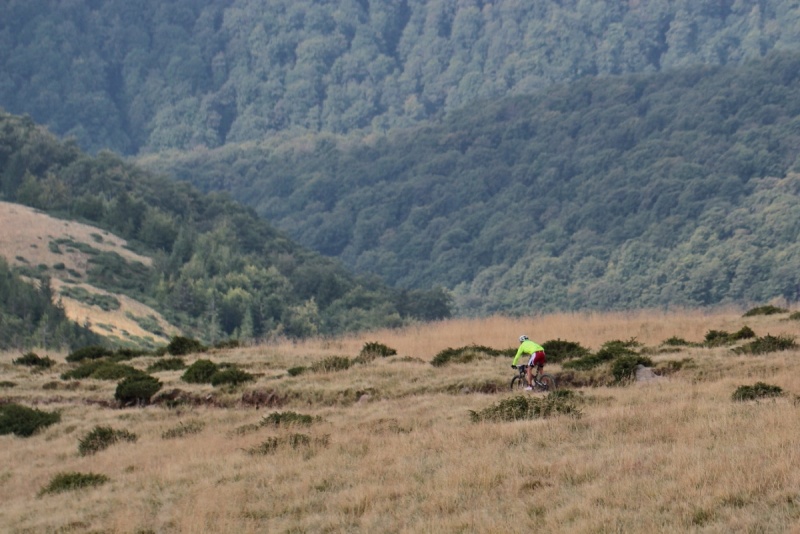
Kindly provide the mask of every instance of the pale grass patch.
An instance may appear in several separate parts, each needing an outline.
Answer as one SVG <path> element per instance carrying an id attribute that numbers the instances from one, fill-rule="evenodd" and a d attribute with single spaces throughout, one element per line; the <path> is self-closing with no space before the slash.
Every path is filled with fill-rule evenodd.
<path id="1" fill-rule="evenodd" d="M 11 532 L 89 531 L 183 533 L 208 532 L 491 532 L 790 532 L 800 520 L 800 453 L 796 439 L 800 416 L 800 351 L 790 351 L 759 356 L 735 356 L 726 348 L 686 348 L 677 353 L 653 356 L 656 361 L 691 358 L 692 362 L 666 380 L 627 387 L 587 388 L 578 392 L 582 416 L 506 423 L 471 423 L 469 410 L 481 410 L 513 395 L 505 389 L 512 375 L 507 358 L 488 358 L 434 369 L 428 362 L 440 349 L 475 343 L 501 348 L 514 345 L 525 320 L 495 318 L 485 321 L 456 321 L 345 338 L 265 345 L 189 356 L 186 363 L 202 358 L 235 363 L 260 375 L 257 382 L 235 391 L 181 383 L 180 372 L 157 373 L 166 386 L 228 399 L 230 408 L 149 408 L 116 410 L 81 403 L 80 395 L 113 398 L 114 384 L 85 381 L 58 401 L 47 404 L 40 387 L 62 371 L 35 374 L 14 369 L 8 356 L 0 357 L 0 373 L 21 384 L 1 395 L 36 399 L 44 409 L 63 409 L 62 422 L 29 439 L 0 436 L 0 521 Z M 732 312 L 715 316 L 691 315 L 691 321 L 649 312 L 598 317 L 562 316 L 535 320 L 550 327 L 543 339 L 562 337 L 596 348 L 606 340 L 635 338 L 652 346 L 674 335 L 699 342 L 708 329 L 738 330 L 745 322 Z M 336 355 L 354 358 L 366 341 L 378 341 L 397 349 L 400 354 L 341 371 L 288 376 L 286 369 Z M 57 471 L 99 472 L 112 480 L 100 488 L 37 498 L 36 494 Z M 118 443 L 89 457 L 78 456 L 78 439 L 98 424 L 137 433 L 137 443 Z M 788 395 L 760 402 L 733 403 L 731 396 L 736 387 L 758 381 L 779 385 Z M 256 409 L 240 406 L 235 400 L 248 390 L 274 391 L 286 401 L 280 407 Z M 319 418 L 309 426 L 259 426 L 263 417 L 274 411 L 293 411 Z M 164 431 L 195 419 L 206 424 L 201 432 L 170 440 L 161 439 Z M 777 319 L 757 323 L 746 321 L 760 336 L 788 327 Z M 282 444 L 266 455 L 247 452 L 273 437 Z M 499 383 L 497 393 L 468 393 L 470 386 Z M 307 435 L 309 445 L 288 446 L 293 434 Z M 129 362 L 142 369 L 153 359 L 143 357 Z M 425 361 L 403 361 L 408 355 Z M 235 432 L 247 424 L 249 432 Z"/>

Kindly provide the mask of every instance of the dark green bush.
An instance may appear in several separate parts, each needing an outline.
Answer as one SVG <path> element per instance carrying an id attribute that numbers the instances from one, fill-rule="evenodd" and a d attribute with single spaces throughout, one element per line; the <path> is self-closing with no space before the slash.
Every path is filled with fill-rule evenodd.
<path id="1" fill-rule="evenodd" d="M 239 340 L 235 339 L 226 339 L 228 340 L 217 341 L 213 346 L 214 348 L 219 349 L 227 349 L 238 348 L 241 344 Z"/>
<path id="2" fill-rule="evenodd" d="M 647 367 L 651 367 L 654 364 L 650 358 L 643 356 L 633 354 L 635 355 L 625 355 L 614 359 L 611 368 L 612 373 L 615 379 L 619 383 L 624 382 L 632 378 L 635 372 L 636 366 L 641 364 Z"/>
<path id="3" fill-rule="evenodd" d="M 790 336 L 776 336 L 766 335 L 757 339 L 738 348 L 733 351 L 738 354 L 751 354 L 755 355 L 786 350 L 791 350 L 797 348 L 795 338 Z"/>
<path id="4" fill-rule="evenodd" d="M 40 492 L 40 496 L 47 494 L 57 493 L 101 485 L 111 480 L 106 476 L 101 474 L 70 472 L 57 474 Z"/>
<path id="5" fill-rule="evenodd" d="M 785 309 L 771 305 L 766 305 L 764 306 L 756 307 L 749 310 L 742 317 L 747 317 L 763 315 L 771 315 L 776 314 L 787 313 L 789 310 Z"/>
<path id="6" fill-rule="evenodd" d="M 458 348 L 448 348 L 441 351 L 435 356 L 431 362 L 432 365 L 437 367 L 452 363 L 468 363 L 482 356 L 496 357 L 509 355 L 508 351 L 500 350 L 485 346 L 475 344 Z M 511 356 L 517 351 L 514 351 Z"/>
<path id="7" fill-rule="evenodd" d="M 789 315 L 788 320 L 800 320 L 800 311 L 797 311 L 793 312 Z"/>
<path id="8" fill-rule="evenodd" d="M 239 385 L 243 383 L 255 380 L 255 376 L 239 368 L 230 368 L 218 371 L 211 376 L 211 384 L 216 387 L 222 385 Z"/>
<path id="9" fill-rule="evenodd" d="M 56 412 L 46 412 L 13 403 L 0 405 L 0 435 L 5 434 L 12 434 L 22 437 L 27 437 L 31 436 L 39 430 L 56 423 L 60 421 L 61 417 L 60 413 Z"/>
<path id="10" fill-rule="evenodd" d="M 346 357 L 338 356 L 329 356 L 320 361 L 313 363 L 311 369 L 313 372 L 322 373 L 332 372 L 346 370 L 351 366 L 351 360 Z"/>
<path id="11" fill-rule="evenodd" d="M 151 397 L 161 389 L 162 385 L 159 380 L 149 375 L 144 374 L 140 376 L 128 377 L 122 380 L 117 386 L 115 394 L 115 399 L 123 405 L 145 405 L 149 404 Z"/>
<path id="12" fill-rule="evenodd" d="M 142 371 L 127 365 L 105 360 L 89 360 L 75 368 L 62 374 L 61 378 L 65 380 L 90 378 L 101 380 L 119 380 L 123 378 L 141 376 L 146 374 Z"/>
<path id="13" fill-rule="evenodd" d="M 120 441 L 136 442 L 137 438 L 136 434 L 131 433 L 125 430 L 116 430 L 110 427 L 104 426 L 97 426 L 79 440 L 78 450 L 80 455 L 84 456 L 96 453 L 107 448 Z"/>
<path id="14" fill-rule="evenodd" d="M 111 356 L 113 355 L 113 351 L 107 348 L 100 346 L 87 346 L 76 350 L 71 353 L 66 357 L 66 361 L 71 362 L 79 362 L 83 360 L 92 360 Z"/>
<path id="15" fill-rule="evenodd" d="M 149 373 L 163 371 L 169 371 L 180 370 L 186 368 L 185 361 L 179 357 L 172 358 L 164 358 L 156 361 L 147 367 L 147 372 Z"/>
<path id="16" fill-rule="evenodd" d="M 297 366 L 291 368 L 287 370 L 287 373 L 291 376 L 297 376 L 301 374 L 302 374 L 308 370 L 308 368 L 304 366 Z"/>
<path id="17" fill-rule="evenodd" d="M 661 344 L 671 346 L 691 346 L 694 344 L 685 340 L 685 339 L 673 336 L 666 340 Z"/>
<path id="18" fill-rule="evenodd" d="M 214 362 L 204 359 L 200 359 L 195 362 L 186 369 L 181 378 L 184 382 L 201 384 L 204 383 L 211 383 L 211 380 L 214 374 L 218 372 L 219 368 Z"/>
<path id="19" fill-rule="evenodd" d="M 387 345 L 377 342 L 366 342 L 360 352 L 358 358 L 364 361 L 368 361 L 377 357 L 389 357 L 397 354 L 396 350 L 387 346 Z"/>
<path id="20" fill-rule="evenodd" d="M 573 402 L 574 396 L 570 391 L 558 391 L 550 393 L 544 397 L 540 397 L 532 395 L 520 395 L 505 399 L 496 404 L 478 412 L 470 410 L 470 417 L 473 422 L 487 421 L 496 422 L 515 421 L 550 417 L 560 414 L 569 415 L 573 417 L 581 417 L 581 412 Z"/>
<path id="21" fill-rule="evenodd" d="M 302 425 L 309 425 L 313 423 L 314 419 L 311 415 L 301 414 L 291 411 L 285 412 L 274 412 L 263 418 L 261 422 L 261 426 L 279 426 Z"/>
<path id="22" fill-rule="evenodd" d="M 12 364 L 32 367 L 43 368 L 43 369 L 52 367 L 56 362 L 48 357 L 46 356 L 43 358 L 32 352 L 30 352 L 23 355 L 22 357 L 12 360 Z"/>
<path id="23" fill-rule="evenodd" d="M 11 388 L 16 387 L 16 383 L 11 381 L 3 380 L 4 381 L 0 381 L 0 388 Z"/>
<path id="24" fill-rule="evenodd" d="M 745 385 L 738 387 L 732 395 L 732 399 L 735 401 L 739 401 L 756 400 L 762 398 L 769 398 L 781 396 L 784 394 L 782 388 L 761 382 L 758 382 L 750 387 Z"/>
<path id="25" fill-rule="evenodd" d="M 196 353 L 205 352 L 206 348 L 198 340 L 180 336 L 174 336 L 167 346 L 167 352 L 174 356 L 178 356 Z"/>
<path id="26" fill-rule="evenodd" d="M 197 420 L 193 420 L 186 423 L 182 422 L 177 426 L 167 430 L 162 433 L 162 439 L 174 439 L 201 432 L 205 426 L 204 422 Z"/>
<path id="27" fill-rule="evenodd" d="M 581 358 L 590 354 L 590 350 L 582 346 L 577 342 L 558 339 L 544 342 L 542 345 L 546 354 L 547 361 L 551 363 L 557 363 L 569 359 Z"/>

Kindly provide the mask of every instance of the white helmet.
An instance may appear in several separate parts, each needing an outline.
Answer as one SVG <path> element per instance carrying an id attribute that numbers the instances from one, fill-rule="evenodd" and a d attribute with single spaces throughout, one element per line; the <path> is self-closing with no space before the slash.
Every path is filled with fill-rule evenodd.
<path id="1" fill-rule="evenodd" d="M 529 339 L 527 335 L 521 335 L 519 338 L 519 342 L 521 343 Z"/>

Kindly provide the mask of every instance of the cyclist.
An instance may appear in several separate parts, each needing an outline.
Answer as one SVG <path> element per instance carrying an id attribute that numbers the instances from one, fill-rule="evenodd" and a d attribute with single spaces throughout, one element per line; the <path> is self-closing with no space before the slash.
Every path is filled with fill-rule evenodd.
<path id="1" fill-rule="evenodd" d="M 541 375 L 541 372 L 546 361 L 544 349 L 542 346 L 530 340 L 526 334 L 519 337 L 520 345 L 514 358 L 512 364 L 512 368 L 516 368 L 518 362 L 523 355 L 530 355 L 526 370 L 526 379 L 528 384 L 525 390 L 532 390 L 533 378 L 532 367 L 537 366 L 537 377 Z"/>

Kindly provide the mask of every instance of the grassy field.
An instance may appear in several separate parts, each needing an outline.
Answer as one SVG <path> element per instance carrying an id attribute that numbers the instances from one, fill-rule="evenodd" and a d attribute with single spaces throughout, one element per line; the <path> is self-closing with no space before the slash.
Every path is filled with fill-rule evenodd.
<path id="1" fill-rule="evenodd" d="M 700 343 L 709 330 L 735 331 L 747 324 L 758 335 L 796 336 L 800 323 L 783 315 L 743 318 L 741 310 L 681 311 L 458 320 L 349 337 L 231 349 L 185 357 L 188 364 L 199 358 L 235 363 L 258 377 L 240 388 L 188 384 L 180 380 L 182 370 L 154 373 L 164 384 L 163 392 L 181 389 L 190 400 L 176 407 L 114 408 L 115 382 L 94 380 L 62 381 L 59 374 L 70 368 L 62 354 L 47 354 L 59 363 L 41 372 L 10 363 L 20 354 L 0 355 L 0 400 L 61 413 L 61 421 L 28 438 L 0 435 L 0 528 L 4 532 L 236 533 L 285 532 L 717 532 L 800 532 L 800 403 L 800 350 L 746 356 L 734 354 L 729 347 L 684 346 L 672 353 L 659 350 L 670 336 Z M 637 339 L 647 350 L 657 370 L 669 361 L 682 361 L 682 366 L 657 382 L 571 390 L 580 414 L 509 422 L 473 422 L 470 415 L 516 397 L 508 389 L 510 358 L 483 357 L 468 363 L 435 367 L 429 363 L 440 350 L 476 344 L 502 349 L 513 347 L 522 332 L 540 342 L 559 338 L 578 342 L 594 351 L 607 341 Z M 287 369 L 312 365 L 334 356 L 355 358 L 365 343 L 378 341 L 399 353 L 334 372 L 308 372 L 291 377 Z M 80 440 L 98 425 L 135 433 L 136 442 L 122 441 L 92 455 L 79 455 Z M 104 485 L 59 493 L 41 494 L 57 473 L 93 473 L 109 477 Z M 784 396 L 738 403 L 731 396 L 740 386 L 761 382 L 781 387 Z M 311 416 L 303 422 L 274 424 L 288 414 Z M 156 359 L 144 356 L 129 363 L 143 370 Z M 557 376 L 563 369 L 554 363 L 546 369 Z"/>

